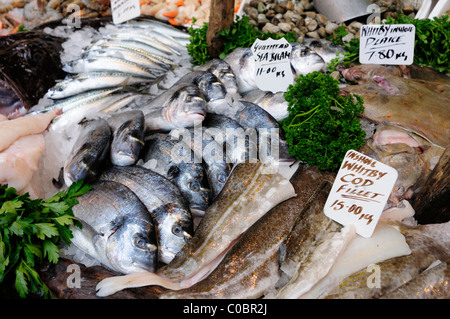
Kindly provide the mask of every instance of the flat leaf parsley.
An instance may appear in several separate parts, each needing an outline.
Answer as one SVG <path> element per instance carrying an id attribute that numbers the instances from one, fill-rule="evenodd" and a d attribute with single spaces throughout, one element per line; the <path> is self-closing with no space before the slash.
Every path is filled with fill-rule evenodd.
<path id="1" fill-rule="evenodd" d="M 47 199 L 30 199 L 29 193 L 18 195 L 15 188 L 0 184 L 0 285 L 7 276 L 15 276 L 15 287 L 20 297 L 24 298 L 31 292 L 45 297 L 51 296 L 49 289 L 41 279 L 35 267 L 45 261 L 57 263 L 60 251 L 57 245 L 61 240 L 69 245 L 73 236 L 70 227 L 74 225 L 81 227 L 81 223 L 73 216 L 72 207 L 79 202 L 74 198 L 88 192 L 91 186 L 85 185 L 81 181 L 71 185 L 67 190 L 59 192 L 55 195 Z"/>
<path id="2" fill-rule="evenodd" d="M 317 165 L 320 170 L 337 170 L 345 154 L 349 149 L 357 150 L 365 144 L 365 133 L 357 116 L 364 112 L 363 99 L 357 95 L 343 96 L 339 94 L 338 81 L 328 75 L 324 75 L 320 72 L 313 72 L 306 75 L 300 75 L 294 84 L 289 86 L 288 90 L 285 94 L 285 98 L 288 103 L 289 116 L 281 122 L 289 148 L 289 153 L 297 159 L 312 165 Z"/>

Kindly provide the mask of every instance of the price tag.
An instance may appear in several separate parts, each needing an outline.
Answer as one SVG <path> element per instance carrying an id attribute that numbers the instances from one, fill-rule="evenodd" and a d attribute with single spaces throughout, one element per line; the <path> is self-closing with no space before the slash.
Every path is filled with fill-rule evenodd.
<path id="1" fill-rule="evenodd" d="M 388 24 L 374 25 L 363 25 L 360 30 L 360 47 L 359 60 L 361 64 L 376 64 L 399 65 L 411 65 L 413 62 L 414 54 L 415 26 L 411 24 Z"/>
<path id="2" fill-rule="evenodd" d="M 397 179 L 398 174 L 395 169 L 358 152 L 350 149 L 346 154 L 324 207 L 324 212 L 326 216 L 345 226 L 351 224 L 355 225 L 357 234 L 367 238 L 371 236 L 385 206 L 389 196 Z"/>
<path id="3" fill-rule="evenodd" d="M 284 38 L 277 40 L 269 39 L 265 40 L 257 39 L 251 47 L 255 61 L 255 83 L 257 84 L 258 88 L 264 91 L 270 91 L 273 93 L 282 92 L 286 92 L 289 85 L 293 83 L 293 76 L 290 61 L 292 47 Z"/>
<path id="4" fill-rule="evenodd" d="M 130 20 L 141 15 L 139 0 L 111 0 L 110 3 L 111 3 L 112 19 L 114 24 L 119 24 L 126 21 Z"/>

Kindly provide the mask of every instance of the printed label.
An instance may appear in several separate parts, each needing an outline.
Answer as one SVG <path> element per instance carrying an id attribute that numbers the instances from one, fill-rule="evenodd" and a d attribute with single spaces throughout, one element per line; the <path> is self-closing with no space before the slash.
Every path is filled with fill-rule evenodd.
<path id="1" fill-rule="evenodd" d="M 139 0 L 111 0 L 110 3 L 111 3 L 112 19 L 114 24 L 119 24 L 134 18 L 140 16 L 140 7 Z"/>
<path id="2" fill-rule="evenodd" d="M 398 174 L 395 169 L 365 155 L 353 150 L 349 150 L 346 154 L 324 207 L 324 212 L 326 216 L 345 226 L 351 224 L 355 225 L 357 234 L 367 238 L 371 236 L 385 206 L 389 196 L 397 179 Z"/>
<path id="3" fill-rule="evenodd" d="M 266 91 L 270 91 L 274 93 L 279 92 L 286 92 L 289 85 L 293 83 L 293 76 L 290 63 L 290 59 L 292 50 L 292 46 L 283 38 L 276 41 L 270 38 L 266 40 L 257 39 L 251 47 L 255 61 L 255 81 L 259 89 Z"/>
<path id="4" fill-rule="evenodd" d="M 370 24 L 372 25 L 363 25 L 360 30 L 360 47 L 359 60 L 361 64 L 377 64 L 400 65 L 409 65 L 413 63 L 414 55 L 415 26 L 411 24 L 399 24 L 385 25 L 387 24 L 376 25 Z"/>

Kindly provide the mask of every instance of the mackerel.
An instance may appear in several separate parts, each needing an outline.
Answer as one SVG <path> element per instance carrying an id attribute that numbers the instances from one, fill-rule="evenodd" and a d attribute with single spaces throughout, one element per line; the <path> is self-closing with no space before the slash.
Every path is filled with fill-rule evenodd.
<path id="1" fill-rule="evenodd" d="M 136 63 L 125 60 L 120 58 L 112 57 L 100 57 L 96 58 L 82 58 L 68 62 L 63 66 L 63 70 L 69 73 L 83 73 L 95 71 L 117 71 L 127 73 L 152 79 L 155 79 L 157 75 L 153 74 L 151 69 L 147 69 Z"/>
<path id="2" fill-rule="evenodd" d="M 110 34 L 106 36 L 107 39 L 111 39 L 130 40 L 144 43 L 147 45 L 167 54 L 173 54 L 182 55 L 179 51 L 172 48 L 157 40 L 153 37 L 149 35 L 140 33 L 126 32 L 120 32 L 116 33 Z"/>
<path id="3" fill-rule="evenodd" d="M 81 73 L 67 78 L 62 81 L 57 83 L 54 87 L 49 89 L 45 96 L 52 99 L 60 99 L 79 94 L 87 91 L 122 86 L 130 85 L 152 81 L 152 79 L 145 77 L 140 77 L 129 73 L 105 71 L 94 71 L 96 72 Z"/>
<path id="4" fill-rule="evenodd" d="M 156 273 L 146 273 L 107 278 L 100 282 L 97 286 L 97 295 L 105 296 L 126 288 L 150 285 L 160 285 L 170 289 L 177 290 L 190 287 L 201 280 L 216 267 L 225 254 L 238 238 L 252 225 L 272 208 L 285 200 L 295 196 L 295 191 L 291 183 L 281 175 L 259 163 L 241 163 L 235 166 L 224 188 L 212 205 L 208 208 L 193 237 L 167 266 L 160 268 Z"/>

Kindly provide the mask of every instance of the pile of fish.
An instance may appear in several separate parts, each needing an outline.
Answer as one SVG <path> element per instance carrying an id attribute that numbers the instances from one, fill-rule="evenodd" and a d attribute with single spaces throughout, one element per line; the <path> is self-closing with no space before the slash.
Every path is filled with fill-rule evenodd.
<path id="1" fill-rule="evenodd" d="M 186 33 L 153 21 L 133 21 L 121 26 L 107 27 L 72 59 L 61 59 L 63 69 L 70 74 L 48 90 L 45 97 L 22 118 L 0 122 L 0 131 L 7 137 L 15 123 L 42 120 L 43 130 L 20 133 L 4 141 L 6 151 L 24 136 L 38 133 L 46 148 L 37 145 L 34 167 L 27 173 L 24 191 L 33 188 L 37 197 L 45 197 L 81 179 L 93 186 L 92 190 L 81 196 L 73 211 L 84 227 L 73 229 L 72 245 L 61 250 L 68 258 L 89 257 L 121 276 L 107 278 L 98 284 L 97 296 L 106 296 L 126 288 L 158 285 L 168 289 L 160 298 L 281 298 L 390 297 L 413 288 L 425 277 L 438 287 L 448 281 L 449 222 L 416 226 L 410 219 L 415 212 L 409 204 L 448 146 L 448 112 L 437 105 L 448 105 L 448 77 L 409 68 L 361 66 L 343 71 L 344 79 L 359 83 L 342 85 L 341 94 L 354 93 L 364 96 L 366 110 L 363 117 L 375 126 L 365 145 L 360 151 L 397 169 L 399 177 L 380 221 L 371 239 L 358 236 L 352 226 L 343 227 L 324 216 L 322 210 L 336 174 L 295 162 L 288 153 L 279 121 L 287 116 L 287 104 L 282 94 L 259 91 L 253 79 L 254 63 L 249 49 L 238 49 L 222 60 L 216 59 L 196 69 L 187 64 Z M 328 62 L 343 50 L 323 40 L 309 40 L 302 44 L 292 44 L 291 64 L 295 76 L 315 71 L 325 71 Z M 407 268 L 407 279 L 383 278 L 381 287 L 367 291 L 358 280 L 372 263 L 386 267 L 391 274 Z M 31 157 L 32 148 L 26 147 L 21 158 Z M 442 295 L 448 294 L 448 288 L 439 288 Z M 393 113 L 396 108 L 405 112 Z"/>

